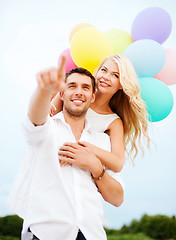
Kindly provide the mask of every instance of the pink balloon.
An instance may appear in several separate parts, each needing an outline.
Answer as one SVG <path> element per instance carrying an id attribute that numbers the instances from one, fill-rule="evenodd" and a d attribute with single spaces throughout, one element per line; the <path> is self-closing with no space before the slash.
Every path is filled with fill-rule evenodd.
<path id="1" fill-rule="evenodd" d="M 59 57 L 58 62 L 60 61 L 62 55 L 66 55 L 67 59 L 66 62 L 65 71 L 67 72 L 74 68 L 77 68 L 77 66 L 74 62 L 72 58 L 70 53 L 70 49 L 68 48 L 64 50 Z"/>
<path id="2" fill-rule="evenodd" d="M 155 77 L 156 78 L 160 80 L 165 83 L 165 84 L 170 85 L 176 84 L 176 64 L 175 66 L 176 60 L 176 49 L 165 49 L 166 58 L 164 66 L 161 70 Z"/>

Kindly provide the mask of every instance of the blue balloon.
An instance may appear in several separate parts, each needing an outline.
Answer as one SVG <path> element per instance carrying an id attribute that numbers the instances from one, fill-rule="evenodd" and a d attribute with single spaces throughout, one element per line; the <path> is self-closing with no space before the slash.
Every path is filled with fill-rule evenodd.
<path id="1" fill-rule="evenodd" d="M 160 72 L 160 71 L 163 67 L 165 62 L 165 57 L 166 59 L 164 48 L 157 42 L 153 40 L 147 39 L 142 39 L 144 40 L 139 40 L 135 42 L 134 42 L 127 47 L 123 53 L 125 55 L 130 59 L 133 65 L 138 76 L 139 77 L 153 77 Z"/>
<path id="2" fill-rule="evenodd" d="M 170 113 L 173 107 L 173 102 L 174 102 L 172 93 L 168 86 L 161 81 L 155 78 L 147 77 L 143 77 L 145 78 L 139 78 L 139 83 L 141 95 L 142 100 L 143 99 L 147 106 L 147 110 L 150 116 L 149 120 L 153 122 L 157 122 L 162 120 L 167 117 Z"/>

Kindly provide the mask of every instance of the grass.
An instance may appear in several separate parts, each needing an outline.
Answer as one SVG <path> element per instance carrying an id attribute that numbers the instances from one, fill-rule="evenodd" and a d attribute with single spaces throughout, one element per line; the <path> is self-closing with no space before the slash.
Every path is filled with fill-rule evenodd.
<path id="1" fill-rule="evenodd" d="M 19 240 L 21 239 L 17 237 L 7 236 L 0 236 L 0 240 Z"/>
<path id="2" fill-rule="evenodd" d="M 146 236 L 142 233 L 137 233 L 139 234 L 125 234 L 113 235 L 115 234 L 111 235 L 108 235 L 107 238 L 109 240 L 155 240 Z M 5 236 L 0 236 L 0 240 L 19 240 L 21 239 L 17 237 Z"/>
<path id="3" fill-rule="evenodd" d="M 108 235 L 107 238 L 109 240 L 155 240 L 153 239 L 148 237 L 142 233 L 137 233 L 139 234 L 126 234 L 112 235 Z"/>

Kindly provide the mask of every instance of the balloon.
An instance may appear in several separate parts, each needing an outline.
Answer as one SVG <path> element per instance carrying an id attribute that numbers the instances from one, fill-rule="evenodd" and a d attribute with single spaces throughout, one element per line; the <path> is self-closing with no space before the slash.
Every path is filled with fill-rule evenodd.
<path id="1" fill-rule="evenodd" d="M 154 77 L 163 68 L 165 61 L 165 52 L 163 47 L 158 42 L 148 39 L 142 39 L 144 40 L 139 40 L 129 45 L 125 50 L 123 54 L 127 56 L 131 61 L 135 69 L 138 76 L 139 77 Z"/>
<path id="2" fill-rule="evenodd" d="M 175 66 L 176 60 L 176 49 L 165 49 L 166 59 L 164 66 L 161 70 L 156 76 L 156 78 L 162 81 L 166 84 L 169 85 L 176 84 L 176 64 Z"/>
<path id="3" fill-rule="evenodd" d="M 172 21 L 170 16 L 169 15 L 164 9 L 157 7 L 151 7 L 146 9 L 145 9 L 138 14 L 134 20 L 134 21 L 132 25 L 131 33 L 133 41 L 139 40 L 142 39 L 151 39 L 156 41 L 161 44 L 167 39 L 171 32 L 172 25 Z"/>
<path id="4" fill-rule="evenodd" d="M 91 72 L 92 74 L 94 70 L 96 68 L 97 68 L 101 60 L 106 57 L 113 54 L 113 48 L 110 42 L 110 41 L 106 35 L 100 31 L 94 28 L 84 28 L 75 33 L 72 39 L 70 48 L 71 50 L 71 55 L 74 61 L 77 66 L 85 68 Z"/>
<path id="5" fill-rule="evenodd" d="M 126 48 L 129 45 L 133 42 L 131 36 L 131 35 L 124 31 L 120 29 L 112 29 L 105 32 L 105 35 L 109 38 L 114 49 L 114 54 L 120 53 L 124 53 L 123 52 Z"/>
<path id="6" fill-rule="evenodd" d="M 141 97 L 145 102 L 147 106 L 147 110 L 149 114 L 151 117 L 150 121 L 155 122 L 160 121 L 167 117 L 171 111 L 173 107 L 173 96 L 171 91 L 168 86 L 159 80 L 155 78 L 147 77 L 143 77 L 145 78 L 139 78 L 139 82 L 141 94 Z"/>
<path id="7" fill-rule="evenodd" d="M 87 27 L 94 28 L 96 28 L 92 25 L 87 23 L 81 23 L 77 25 L 72 29 L 72 30 L 70 34 L 70 35 L 69 39 L 71 43 L 71 40 L 74 34 L 78 31 L 82 29 Z"/>
<path id="8" fill-rule="evenodd" d="M 70 49 L 68 48 L 64 50 L 59 57 L 58 62 L 60 61 L 62 55 L 66 55 L 67 59 L 66 60 L 65 71 L 67 72 L 71 70 L 72 69 L 77 67 L 72 58 L 70 53 Z"/>

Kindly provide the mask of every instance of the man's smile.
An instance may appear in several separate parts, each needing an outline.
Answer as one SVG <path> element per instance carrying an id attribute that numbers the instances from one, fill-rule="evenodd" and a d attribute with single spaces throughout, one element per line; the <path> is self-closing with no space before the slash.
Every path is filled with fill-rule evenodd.
<path id="1" fill-rule="evenodd" d="M 71 100 L 72 102 L 79 105 L 80 104 L 84 103 L 85 101 L 82 99 L 79 98 L 75 98 Z"/>

